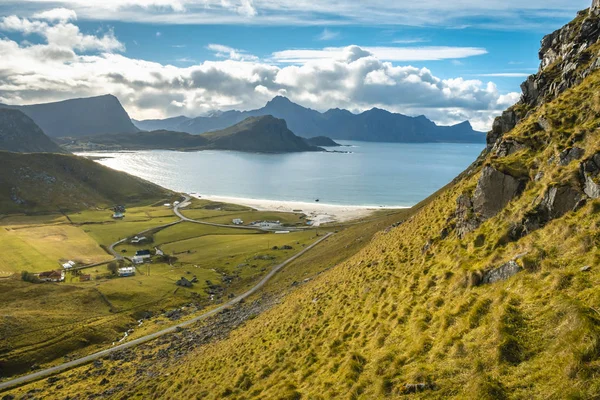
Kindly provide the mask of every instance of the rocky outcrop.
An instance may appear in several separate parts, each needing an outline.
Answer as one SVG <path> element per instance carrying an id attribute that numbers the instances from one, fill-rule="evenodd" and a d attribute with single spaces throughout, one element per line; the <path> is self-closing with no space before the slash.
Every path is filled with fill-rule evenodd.
<path id="1" fill-rule="evenodd" d="M 573 161 L 581 159 L 585 155 L 585 150 L 581 148 L 577 147 L 573 147 L 563 150 L 559 155 L 559 159 L 558 161 L 559 165 L 565 166 L 569 164 Z"/>
<path id="2" fill-rule="evenodd" d="M 592 47 L 600 40 L 600 0 L 593 0 L 591 8 L 580 12 L 577 18 L 572 22 L 542 39 L 539 55 L 540 63 L 539 71 L 530 77 L 521 85 L 522 95 L 520 102 L 504 113 L 494 121 L 493 128 L 487 135 L 488 150 L 492 148 L 499 138 L 514 128 L 518 122 L 526 116 L 528 111 L 535 107 L 552 100 L 568 89 L 577 85 L 594 71 L 600 69 L 600 56 L 597 47 Z M 544 126 L 543 121 L 540 128 L 547 130 L 549 126 Z"/>
<path id="3" fill-rule="evenodd" d="M 585 204 L 585 197 L 579 190 L 568 185 L 554 186 L 547 189 L 542 198 L 538 200 L 532 210 L 528 211 L 525 215 L 522 222 L 513 227 L 510 234 L 512 240 L 516 240 L 527 235 L 532 232 L 543 227 L 549 222 L 554 219 L 559 218 L 571 211 L 575 211 Z"/>
<path id="4" fill-rule="evenodd" d="M 484 167 L 473 196 L 473 208 L 480 218 L 484 220 L 491 218 L 503 209 L 510 201 L 521 193 L 526 185 L 524 181 L 499 171 L 490 166 Z"/>
<path id="5" fill-rule="evenodd" d="M 511 155 L 527 148 L 528 147 L 524 145 L 511 139 L 504 139 L 497 143 L 497 144 L 494 148 L 493 152 L 496 156 L 501 157 L 505 157 Z"/>
<path id="6" fill-rule="evenodd" d="M 469 194 L 464 193 L 457 198 L 457 208 L 455 213 L 456 221 L 456 230 L 458 237 L 463 238 L 467 234 L 475 230 L 479 226 L 481 222 L 475 214 L 471 197 Z"/>
<path id="7" fill-rule="evenodd" d="M 507 109 L 509 110 L 503 112 L 501 116 L 498 117 L 494 120 L 492 130 L 488 133 L 487 137 L 487 141 L 488 149 L 492 148 L 497 141 L 506 133 L 507 133 L 515 127 L 519 120 L 516 112 L 512 109 Z"/>
<path id="8" fill-rule="evenodd" d="M 600 152 L 594 155 L 580 164 L 580 172 L 583 183 L 583 190 L 585 194 L 591 198 L 595 199 L 600 198 L 600 182 L 598 182 L 600 177 Z"/>
<path id="9" fill-rule="evenodd" d="M 515 275 L 522 270 L 522 267 L 518 265 L 515 261 L 510 261 L 500 266 L 485 273 L 482 280 L 482 284 L 489 284 L 494 283 L 500 281 L 506 280 Z"/>

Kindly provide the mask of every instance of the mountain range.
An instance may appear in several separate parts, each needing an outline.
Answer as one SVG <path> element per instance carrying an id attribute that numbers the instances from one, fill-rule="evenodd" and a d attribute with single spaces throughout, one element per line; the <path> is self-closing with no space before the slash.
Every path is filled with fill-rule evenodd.
<path id="1" fill-rule="evenodd" d="M 359 114 L 354 114 L 347 110 L 333 109 L 323 113 L 295 104 L 285 97 L 277 96 L 266 104 L 263 108 L 249 111 L 230 111 L 215 113 L 211 116 L 192 118 L 182 116 L 160 120 L 133 121 L 138 128 L 144 130 L 152 130 L 161 129 L 200 134 L 225 128 L 242 121 L 248 117 L 268 115 L 283 119 L 287 122 L 289 129 L 299 136 L 305 137 L 326 136 L 334 139 L 379 142 L 401 142 L 412 143 L 435 142 L 485 143 L 485 134 L 474 130 L 468 121 L 452 126 L 438 126 L 424 116 L 412 117 L 375 108 Z"/>
<path id="2" fill-rule="evenodd" d="M 311 151 L 325 151 L 311 142 L 324 143 L 329 146 L 336 146 L 336 143 L 327 138 L 321 138 L 305 139 L 297 136 L 287 128 L 286 121 L 267 115 L 268 116 L 250 117 L 228 128 L 200 135 L 164 130 L 157 130 L 149 132 L 106 134 L 76 138 L 62 138 L 58 140 L 64 147 L 72 151 L 99 150 L 139 150 L 160 149 L 185 151 L 212 150 L 227 150 L 268 153 L 281 153 Z"/>
<path id="3" fill-rule="evenodd" d="M 112 95 L 104 95 L 95 97 L 71 99 L 64 101 L 31 105 L 10 105 L 0 104 L 0 108 L 7 108 L 20 110 L 29 117 L 50 137 L 77 137 L 100 134 L 123 133 L 132 133 L 140 131 L 132 122 L 129 116 L 117 98 Z"/>

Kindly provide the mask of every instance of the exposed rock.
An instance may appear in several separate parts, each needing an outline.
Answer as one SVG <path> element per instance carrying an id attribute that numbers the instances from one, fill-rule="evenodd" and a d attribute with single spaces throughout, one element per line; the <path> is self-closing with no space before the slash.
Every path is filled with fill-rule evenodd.
<path id="1" fill-rule="evenodd" d="M 514 261 L 510 261 L 500 266 L 485 273 L 481 282 L 485 284 L 490 284 L 496 282 L 508 279 L 516 274 L 523 269 Z"/>
<path id="2" fill-rule="evenodd" d="M 559 161 L 558 161 L 560 165 L 565 166 L 569 164 L 575 160 L 581 159 L 585 153 L 585 150 L 578 147 L 574 147 L 563 150 L 559 155 Z"/>
<path id="3" fill-rule="evenodd" d="M 505 140 L 501 140 L 495 147 L 494 154 L 500 157 L 505 157 L 513 154 L 519 151 L 527 148 L 526 146 L 511 139 L 507 139 Z"/>
<path id="4" fill-rule="evenodd" d="M 525 186 L 525 182 L 510 175 L 502 173 L 490 166 L 484 167 L 473 197 L 473 209 L 479 216 L 485 220 L 493 217 L 507 205 L 510 201 L 521 193 Z"/>
<path id="5" fill-rule="evenodd" d="M 593 3 L 591 7 L 591 11 L 597 14 L 600 13 L 600 0 L 593 0 Z"/>
<path id="6" fill-rule="evenodd" d="M 580 269 L 581 272 L 589 272 L 591 270 L 591 266 L 587 265 L 589 266 L 585 266 Z"/>
<path id="7" fill-rule="evenodd" d="M 510 131 L 515 127 L 519 120 L 516 113 L 511 109 L 503 112 L 501 116 L 498 117 L 494 120 L 492 130 L 488 133 L 487 138 L 487 143 L 489 149 L 506 133 Z"/>
<path id="8" fill-rule="evenodd" d="M 544 171 L 541 171 L 541 170 L 535 175 L 534 180 L 534 181 L 539 182 L 545 175 Z"/>
<path id="9" fill-rule="evenodd" d="M 474 230 L 480 225 L 480 221 L 475 214 L 473 207 L 473 203 L 470 196 L 466 193 L 462 193 L 457 199 L 457 208 L 455 213 L 456 219 L 456 227 L 457 235 L 462 239 L 465 235 Z"/>
<path id="10" fill-rule="evenodd" d="M 548 131 L 551 129 L 551 126 L 549 122 L 546 118 L 542 117 L 540 117 L 537 122 L 539 127 L 543 130 L 547 132 Z"/>
<path id="11" fill-rule="evenodd" d="M 595 199 L 600 198 L 600 184 L 598 180 L 600 173 L 600 153 L 596 153 L 595 155 L 581 163 L 580 168 L 580 172 L 582 177 L 583 183 L 583 189 L 585 194 L 591 198 Z"/>
<path id="12" fill-rule="evenodd" d="M 570 211 L 573 211 L 577 209 L 582 199 L 581 193 L 577 190 L 567 185 L 548 188 L 540 204 L 540 206 L 547 210 L 550 219 L 558 218 Z"/>
<path id="13" fill-rule="evenodd" d="M 427 390 L 435 390 L 435 385 L 431 383 L 422 383 L 410 384 L 406 383 L 403 387 L 402 386 L 401 393 L 405 394 L 416 393 L 421 392 Z"/>

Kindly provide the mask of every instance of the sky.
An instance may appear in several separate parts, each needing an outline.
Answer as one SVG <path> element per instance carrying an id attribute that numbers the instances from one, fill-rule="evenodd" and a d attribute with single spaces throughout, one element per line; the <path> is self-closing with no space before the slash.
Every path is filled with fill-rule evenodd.
<path id="1" fill-rule="evenodd" d="M 327 1 L 289 0 L 0 0 L 0 102 L 8 104 L 32 104 L 111 93 L 117 96 L 132 118 L 141 119 L 204 115 L 215 110 L 245 110 L 258 108 L 277 95 L 286 96 L 296 103 L 321 111 L 333 108 L 345 108 L 357 113 L 375 107 L 414 116 L 423 115 L 444 126 L 469 120 L 476 129 L 488 131 L 494 118 L 520 98 L 520 82 L 537 71 L 540 39 L 573 19 L 577 11 L 589 7 L 591 0 L 394 0 L 331 0 Z"/>

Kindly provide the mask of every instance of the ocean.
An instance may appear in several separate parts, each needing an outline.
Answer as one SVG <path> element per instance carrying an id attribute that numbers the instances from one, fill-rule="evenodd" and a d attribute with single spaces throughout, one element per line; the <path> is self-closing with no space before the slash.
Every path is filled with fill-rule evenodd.
<path id="1" fill-rule="evenodd" d="M 339 205 L 405 207 L 414 205 L 446 184 L 473 162 L 484 148 L 483 144 L 460 144 L 438 143 L 416 144 L 339 141 L 346 146 L 329 149 L 349 153 L 313 153 L 263 154 L 228 151 L 206 151 L 192 152 L 160 151 L 105 152 L 99 153 L 86 152 L 79 155 L 104 157 L 97 162 L 114 169 L 124 171 L 176 191 L 209 195 L 268 200 L 313 202 L 318 199 L 321 203 Z"/>

